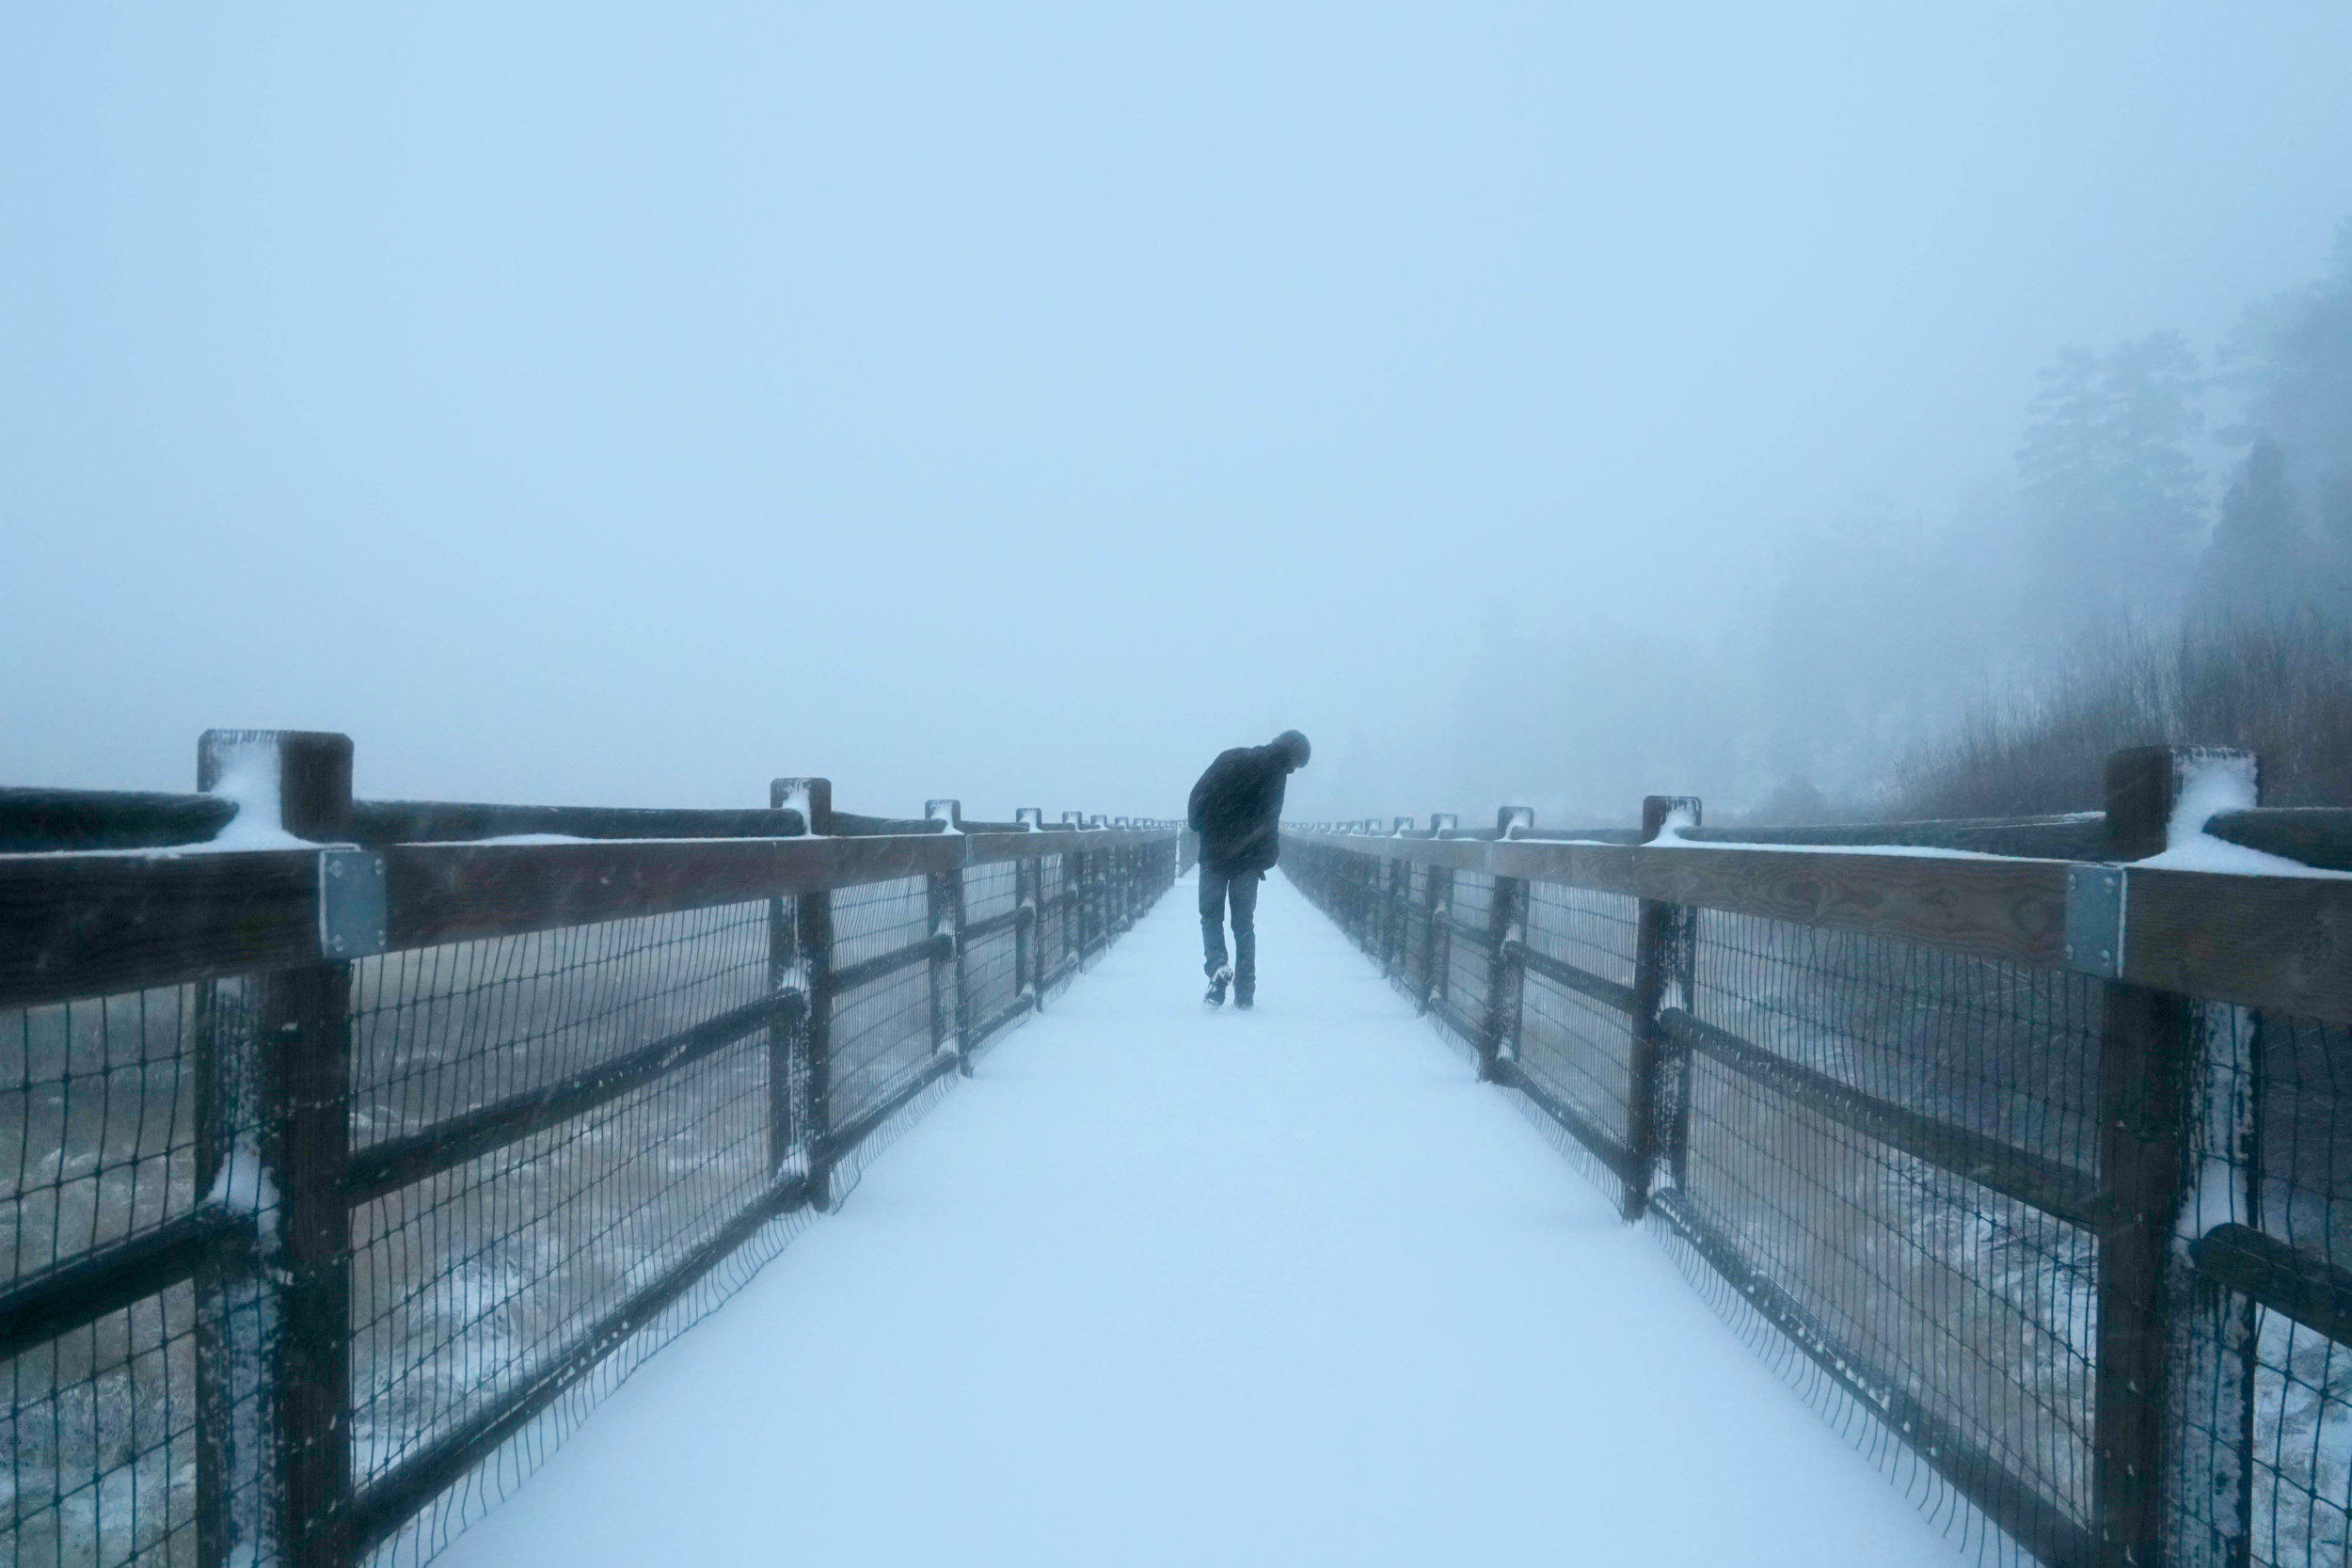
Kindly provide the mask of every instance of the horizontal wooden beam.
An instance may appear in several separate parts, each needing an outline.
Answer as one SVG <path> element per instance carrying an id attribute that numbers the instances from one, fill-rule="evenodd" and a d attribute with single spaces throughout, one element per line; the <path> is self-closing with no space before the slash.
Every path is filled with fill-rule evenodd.
<path id="1" fill-rule="evenodd" d="M 384 847 L 389 947 L 395 951 L 853 886 L 1044 854 L 1107 849 L 1172 843 L 1172 830 L 954 835 L 612 840 L 573 844 L 397 844 Z M 258 851 L 105 852 L 0 855 L 0 1007 L 21 1007 L 277 969 L 319 959 L 318 850 L 292 848 Z"/>
<path id="2" fill-rule="evenodd" d="M 188 845 L 211 840 L 236 814 L 235 802 L 220 796 L 0 787 L 0 853 L 114 850 Z"/>
<path id="3" fill-rule="evenodd" d="M 2129 867 L 2122 980 L 2142 986 L 2330 1022 L 2352 1023 L 2352 878 L 2233 875 Z"/>
<path id="4" fill-rule="evenodd" d="M 1796 849 L 1593 845 L 1533 841 L 1437 840 L 1293 833 L 1301 842 L 1391 859 L 1583 888 L 1733 913 L 1850 929 L 2042 968 L 2061 967 L 2067 866 L 2066 862 Z"/>
<path id="5" fill-rule="evenodd" d="M 1952 819 L 1862 824 L 1839 824 L 1773 827 L 1685 828 L 1677 834 L 1685 842 L 1756 845 L 1780 847 L 1907 847 L 1937 848 L 2009 857 L 2091 861 L 2103 857 L 2106 830 L 2104 812 L 2087 812 L 2060 816 L 2008 819 Z"/>
<path id="6" fill-rule="evenodd" d="M 2352 871 L 2352 808 L 2259 808 L 2217 815 L 2207 821 L 2204 831 L 2210 835 L 2315 867 Z"/>
<path id="7" fill-rule="evenodd" d="M 1670 1041 L 1709 1058 L 1816 1114 L 1911 1156 L 2087 1229 L 2097 1227 L 2105 1207 L 2097 1181 L 2090 1175 L 2056 1160 L 1864 1093 L 1816 1070 L 1778 1055 L 1675 1007 L 1660 1013 L 1660 1025 Z"/>
<path id="8" fill-rule="evenodd" d="M 956 839 L 941 834 L 867 838 L 811 837 L 763 840 L 628 841 L 576 845 L 404 845 L 385 848 L 392 948 L 402 949 L 695 909 L 951 870 L 960 863 Z"/>
<path id="9" fill-rule="evenodd" d="M 1629 1016 L 1639 1010 L 1632 988 L 1575 966 L 1519 942 L 1505 943 L 1506 954 L 1520 962 L 1532 973 Z"/>
<path id="10" fill-rule="evenodd" d="M 0 856 L 0 1006 L 14 1007 L 180 984 L 206 977 L 269 971 L 320 958 L 316 901 L 317 852 L 295 849 L 249 852 Z"/>
<path id="11" fill-rule="evenodd" d="M 355 1204 L 369 1201 L 462 1164 L 533 1133 L 574 1118 L 660 1080 L 775 1022 L 790 1023 L 806 1009 L 805 998 L 797 992 L 784 992 L 734 1009 L 563 1081 L 436 1122 L 418 1132 L 372 1144 L 352 1153 L 342 1185 L 347 1198 Z"/>
<path id="12" fill-rule="evenodd" d="M 1294 842 L 1817 927 L 1853 930 L 1946 951 L 2051 970 L 2065 968 L 2064 931 L 2069 862 L 1764 848 L 1405 839 L 1293 832 Z M 2158 990 L 2333 1022 L 2352 1022 L 2352 878 L 2246 875 L 2135 866 L 2130 868 L 2123 980 Z"/>
<path id="13" fill-rule="evenodd" d="M 1039 914 L 1036 906 L 1025 903 L 1012 910 L 979 920 L 967 922 L 961 932 L 961 938 L 967 944 L 984 940 L 1011 928 L 1033 923 Z"/>
<path id="14" fill-rule="evenodd" d="M 932 960 L 950 956 L 953 950 L 953 939 L 944 932 L 836 969 L 832 975 L 832 986 L 836 994 L 844 993 Z"/>
<path id="15" fill-rule="evenodd" d="M 209 1204 L 17 1282 L 0 1293 L 0 1360 L 6 1360 L 193 1277 L 207 1259 L 249 1254 L 256 1237 L 253 1218 Z"/>
<path id="16" fill-rule="evenodd" d="M 2191 1261 L 2208 1276 L 2342 1345 L 2352 1346 L 2352 1273 L 2287 1243 L 2242 1225 L 2232 1223 L 2215 1227 L 2190 1245 Z"/>
<path id="17" fill-rule="evenodd" d="M 1173 845 L 1180 834 L 1177 829 L 1111 829 L 1078 831 L 1048 829 L 1036 832 L 969 832 L 961 836 L 965 865 L 1025 860 L 1079 852 L 1092 853 L 1109 849 L 1131 849 Z"/>
<path id="18" fill-rule="evenodd" d="M 666 809 L 516 805 L 462 802 L 354 800 L 351 809 L 353 840 L 371 848 L 399 843 L 468 841 L 515 835 L 546 834 L 594 840 L 797 837 L 807 831 L 801 812 L 790 809 Z"/>

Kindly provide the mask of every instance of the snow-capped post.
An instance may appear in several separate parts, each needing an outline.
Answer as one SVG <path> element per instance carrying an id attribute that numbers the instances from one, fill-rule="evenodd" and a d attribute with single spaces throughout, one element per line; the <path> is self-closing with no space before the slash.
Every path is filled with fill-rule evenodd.
<path id="1" fill-rule="evenodd" d="M 1063 820 L 1072 830 L 1072 850 L 1064 855 L 1063 892 L 1069 902 L 1065 911 L 1065 924 L 1071 928 L 1073 970 L 1082 966 L 1089 949 L 1089 887 L 1088 871 L 1089 856 L 1078 847 L 1083 844 L 1086 824 L 1083 813 L 1064 812 Z"/>
<path id="2" fill-rule="evenodd" d="M 771 787 L 771 809 L 794 809 L 802 815 L 806 834 L 829 837 L 834 829 L 830 779 L 821 777 L 788 777 L 772 780 Z"/>
<path id="3" fill-rule="evenodd" d="M 1134 915 L 1134 881 L 1130 851 L 1123 847 L 1113 847 L 1109 854 L 1111 916 L 1108 925 L 1113 932 L 1121 934 L 1132 926 Z M 1123 816 L 1108 818 L 1105 827 L 1114 832 L 1124 832 L 1128 819 Z"/>
<path id="4" fill-rule="evenodd" d="M 931 1035 L 934 1053 L 950 1050 L 963 1055 L 968 1036 L 967 975 L 962 936 L 964 922 L 964 868 L 960 864 L 927 876 L 927 915 L 932 948 L 929 968 L 931 1004 Z M 942 825 L 945 832 L 961 835 L 961 800 L 949 799 L 926 800 L 925 820 Z M 967 1055 L 962 1058 L 959 1069 L 968 1077 L 972 1069 Z"/>
<path id="5" fill-rule="evenodd" d="M 1113 937 L 1112 910 L 1113 885 L 1113 864 L 1110 851 L 1106 848 L 1089 853 L 1089 883 L 1093 907 L 1093 940 L 1098 948 L 1105 951 Z M 1094 813 L 1088 820 L 1089 831 L 1101 832 L 1108 829 L 1107 816 Z"/>
<path id="6" fill-rule="evenodd" d="M 1522 939 L 1527 893 L 1523 879 L 1496 875 L 1492 879 L 1486 937 L 1486 1003 L 1479 1045 L 1480 1077 L 1490 1081 L 1502 1078 L 1501 1065 L 1511 1056 L 1518 1022 L 1520 991 L 1524 977 Z M 1498 811 L 1498 841 L 1505 841 L 1534 828 L 1533 808 L 1504 806 Z"/>
<path id="7" fill-rule="evenodd" d="M 2187 1244 L 2178 1235 L 2187 1196 L 2188 1155 L 2210 1122 L 2214 1089 L 2249 1088 L 2253 1056 L 2227 1007 L 2207 1008 L 2189 998 L 2119 980 L 2129 938 L 2130 873 L 2082 867 L 2069 878 L 2067 922 L 2071 967 L 2105 974 L 2099 1071 L 2100 1170 L 2107 1205 L 2099 1235 L 2093 1430 L 2094 1518 L 2101 1568 L 2137 1568 L 2158 1562 L 2163 1543 L 2168 1386 L 2176 1324 L 2185 1324 L 2185 1269 L 2174 1267 Z M 2123 863 L 2161 853 L 2173 836 L 2201 832 L 2204 819 L 2185 820 L 2202 798 L 2215 809 L 2258 803 L 2259 766 L 2249 753 L 2201 748 L 2140 748 L 2110 755 L 2105 769 L 2107 858 Z M 2245 1189 L 2232 1208 L 2251 1209 L 2252 1117 L 2248 1117 L 2233 1165 Z M 2246 1527 L 2249 1477 L 2239 1474 L 2230 1507 L 2214 1509 Z M 2206 1059 L 2215 1049 L 2231 1053 L 2225 1063 Z"/>
<path id="8" fill-rule="evenodd" d="M 805 1005 L 781 1037 L 771 1030 L 769 1066 L 771 1169 L 783 1174 L 796 1156 L 805 1169 L 812 1207 L 830 1209 L 830 1035 L 834 1009 L 832 892 L 805 889 L 791 899 L 793 913 L 788 938 L 782 929 L 781 908 L 771 903 L 771 976 L 789 976 L 802 989 Z M 809 834 L 829 835 L 833 823 L 830 781 L 822 777 L 777 778 L 771 785 L 771 809 L 791 806 L 802 811 Z"/>
<path id="9" fill-rule="evenodd" d="M 1406 959 L 1410 926 L 1411 863 L 1400 856 L 1386 863 L 1382 940 L 1380 953 L 1384 978 L 1393 978 Z M 1414 827 L 1414 817 L 1397 816 L 1391 836 L 1404 837 Z"/>
<path id="10" fill-rule="evenodd" d="M 1061 854 L 1058 902 L 1061 907 L 1061 926 L 1065 959 L 1073 973 L 1084 959 L 1083 857 L 1072 849 Z M 1077 833 L 1083 827 L 1082 814 L 1065 810 L 1060 820 L 1072 835 L 1063 842 L 1074 845 Z"/>
<path id="11" fill-rule="evenodd" d="M 1041 958 L 1042 857 L 1025 857 L 1014 862 L 1016 917 L 1014 931 L 1014 989 L 1016 996 L 1026 990 L 1033 1011 L 1041 1011 L 1044 989 Z M 1042 835 L 1042 808 L 1017 807 L 1014 818 L 1021 832 Z"/>
<path id="12" fill-rule="evenodd" d="M 214 1202 L 252 1215 L 260 1256 L 239 1266 L 209 1265 L 198 1274 L 197 1380 L 198 1560 L 206 1566 L 242 1560 L 305 1568 L 342 1568 L 349 1560 L 351 1475 L 350 1209 L 342 1186 L 350 1155 L 350 962 L 323 959 L 200 988 L 195 1037 L 197 1188 Z M 345 839 L 351 827 L 352 741 L 326 733 L 211 730 L 199 741 L 199 789 L 237 796 L 240 811 L 222 833 L 260 843 Z"/>
<path id="13" fill-rule="evenodd" d="M 1629 1224 L 1645 1213 L 1661 1150 L 1666 1153 L 1670 1171 L 1678 1174 L 1688 1112 L 1687 1092 L 1682 1081 L 1688 1070 L 1688 1053 L 1668 1053 L 1659 1017 L 1670 994 L 1685 990 L 1689 969 L 1685 957 L 1694 946 L 1696 911 L 1662 900 L 1638 900 L 1627 1121 L 1629 1159 L 1621 1213 Z M 1676 828 L 1698 826 L 1703 813 L 1696 797 L 1648 796 L 1643 802 L 1642 839 L 1647 845 Z"/>
<path id="14" fill-rule="evenodd" d="M 1425 1016 L 1444 990 L 1442 966 L 1450 953 L 1450 934 L 1443 929 L 1450 915 L 1449 906 L 1453 870 L 1432 864 L 1427 870 L 1425 883 L 1425 914 L 1422 960 L 1417 1011 Z M 1458 825 L 1458 816 L 1449 813 L 1432 813 L 1432 838 L 1442 838 Z"/>

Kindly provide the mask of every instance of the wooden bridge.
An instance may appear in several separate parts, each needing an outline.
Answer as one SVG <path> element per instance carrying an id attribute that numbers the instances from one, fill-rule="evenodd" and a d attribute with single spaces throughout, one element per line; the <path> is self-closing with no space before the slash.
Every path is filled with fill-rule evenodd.
<path id="1" fill-rule="evenodd" d="M 2249 757 L 2158 750 L 2114 759 L 2104 814 L 2027 821 L 1710 831 L 1694 800 L 1652 797 L 1640 830 L 1355 822 L 1287 829 L 1283 869 L 1362 954 L 1278 891 L 1257 1016 L 1200 1016 L 1187 911 L 1152 908 L 1187 869 L 1178 823 L 1064 814 L 969 822 L 949 800 L 899 820 L 836 812 L 823 779 L 778 779 L 764 811 L 653 812 L 353 800 L 342 736 L 213 731 L 187 797 L 0 790 L 0 1120 L 14 1253 L 0 1314 L 9 1388 L 15 1561 L 331 1564 L 453 1556 L 573 1561 L 626 1541 L 730 1556 L 761 1539 L 850 1560 L 933 1560 L 957 1541 L 1025 1560 L 1404 1560 L 1643 1553 L 1648 1560 L 1933 1560 L 1938 1532 L 1978 1557 L 2069 1564 L 2340 1562 L 2352 1507 L 2352 832 L 2340 813 L 2264 811 Z M 834 1220 L 869 1160 L 979 1065 L 979 1077 Z M 584 1418 L 656 1351 L 740 1291 L 606 1413 Z M 1762 1376 L 1743 1338 L 1801 1397 L 1762 1402 L 1726 1392 Z M 1540 1133 L 1593 1179 L 1581 1187 L 1528 1160 Z M 987 1053 L 1037 1017 L 1000 1088 Z"/>

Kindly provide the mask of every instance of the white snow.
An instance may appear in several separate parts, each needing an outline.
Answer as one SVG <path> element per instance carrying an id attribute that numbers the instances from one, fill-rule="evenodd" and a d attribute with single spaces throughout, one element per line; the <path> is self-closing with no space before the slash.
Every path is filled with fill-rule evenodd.
<path id="1" fill-rule="evenodd" d="M 779 809 L 788 809 L 801 813 L 805 834 L 818 837 L 815 831 L 816 818 L 811 792 L 805 784 L 795 781 L 794 784 L 786 788 L 776 803 Z"/>
<path id="2" fill-rule="evenodd" d="M 278 749 L 273 741 L 262 739 L 227 745 L 213 794 L 236 803 L 236 815 L 202 847 L 216 851 L 296 848 L 312 848 L 317 847 L 283 831 Z"/>
<path id="3" fill-rule="evenodd" d="M 2180 790 L 2167 826 L 2167 849 L 2136 863 L 2133 866 L 2245 875 L 2290 876 L 2342 879 L 2352 873 L 2315 867 L 2213 836 L 2204 830 L 2216 814 L 2254 808 L 2258 803 L 2255 758 L 2246 754 L 2218 753 L 2194 757 L 2185 766 Z"/>
<path id="4" fill-rule="evenodd" d="M 2151 868 L 2243 875 L 2280 876 L 2343 880 L 2352 873 L 2314 866 L 2220 839 L 2200 831 L 2184 834 L 2168 833 L 2168 847 L 2160 853 L 2130 863 L 2130 869 Z"/>
<path id="5" fill-rule="evenodd" d="M 228 1153 L 206 1197 L 207 1202 L 231 1212 L 253 1216 L 266 1224 L 272 1220 L 278 1206 L 278 1193 L 258 1151 L 248 1144 L 239 1142 Z"/>
<path id="6" fill-rule="evenodd" d="M 1956 1554 L 1878 1473 L 1805 1408 L 1711 1313 L 1649 1236 L 1628 1228 L 1497 1092 L 1482 1086 L 1333 927 L 1281 879 L 1268 879 L 1259 911 L 1262 983 L 1255 1013 L 1203 1013 L 1191 890 L 1182 885 L 1047 1013 L 1006 1038 L 967 1083 L 869 1169 L 841 1212 L 821 1221 L 728 1305 L 636 1373 L 516 1495 L 453 1545 L 447 1568 L 734 1563 L 1117 1565 L 1645 1564 L 1885 1568 L 1954 1562 Z"/>
<path id="7" fill-rule="evenodd" d="M 1683 832 L 1698 825 L 1697 814 L 1688 806 L 1677 805 L 1669 809 L 1657 832 L 1649 843 L 1653 845 L 1670 845 L 1683 842 Z"/>

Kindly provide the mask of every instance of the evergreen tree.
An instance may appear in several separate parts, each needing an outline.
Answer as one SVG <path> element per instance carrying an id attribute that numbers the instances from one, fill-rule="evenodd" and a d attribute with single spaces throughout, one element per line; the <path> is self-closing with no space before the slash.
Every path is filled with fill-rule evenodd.
<path id="1" fill-rule="evenodd" d="M 2042 372 L 2018 457 L 2021 492 L 2032 542 L 2037 621 L 2054 640 L 2066 641 L 2095 625 L 2169 620 L 2178 609 L 2202 524 L 2202 483 L 2186 444 L 2201 426 L 2196 359 L 2178 334 L 2164 331 L 2101 354 L 2078 346 L 2063 350 Z"/>
<path id="2" fill-rule="evenodd" d="M 2313 601 L 2319 586 L 2313 575 L 2313 553 L 2287 472 L 2282 448 L 2269 437 L 2257 438 L 2240 465 L 2221 505 L 2219 518 L 2201 566 L 2198 597 L 2200 610 L 2222 618 L 2284 619 Z"/>
<path id="3" fill-rule="evenodd" d="M 2247 394 L 2245 436 L 2267 436 L 2280 448 L 2285 481 L 2316 525 L 2314 570 L 2324 595 L 2339 613 L 2352 614 L 2352 219 L 2340 228 L 2331 271 L 2317 283 L 2251 309 L 2232 347 Z"/>

